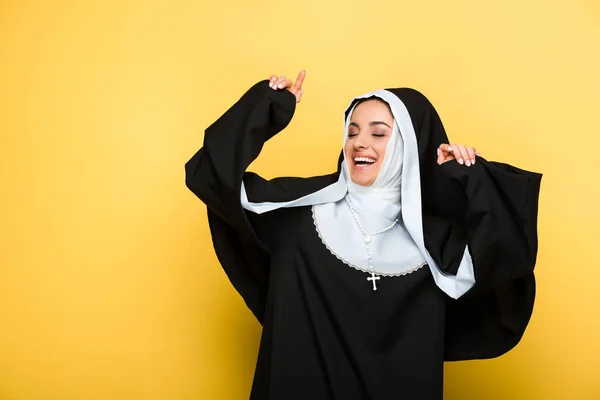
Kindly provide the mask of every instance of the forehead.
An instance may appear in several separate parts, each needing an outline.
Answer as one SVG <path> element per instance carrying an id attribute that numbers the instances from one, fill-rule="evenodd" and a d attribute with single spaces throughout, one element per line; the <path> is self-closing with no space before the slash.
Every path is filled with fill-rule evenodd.
<path id="1" fill-rule="evenodd" d="M 368 118 L 377 118 L 394 119 L 389 106 L 386 102 L 380 99 L 376 98 L 377 99 L 369 99 L 362 102 L 357 105 L 352 113 L 351 120 Z"/>

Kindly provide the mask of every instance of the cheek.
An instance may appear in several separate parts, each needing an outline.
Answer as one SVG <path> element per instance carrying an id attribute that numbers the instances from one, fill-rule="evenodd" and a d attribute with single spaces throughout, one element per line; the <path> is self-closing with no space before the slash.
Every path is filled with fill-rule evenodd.
<path id="1" fill-rule="evenodd" d="M 350 158 L 350 153 L 352 149 L 352 145 L 350 140 L 347 140 L 344 147 L 344 154 L 347 160 L 348 159 Z"/>
<path id="2" fill-rule="evenodd" d="M 388 140 L 387 139 L 384 141 L 379 141 L 375 147 L 374 145 L 374 150 L 376 151 L 378 155 L 378 159 L 381 161 L 383 161 L 386 152 L 387 144 Z"/>

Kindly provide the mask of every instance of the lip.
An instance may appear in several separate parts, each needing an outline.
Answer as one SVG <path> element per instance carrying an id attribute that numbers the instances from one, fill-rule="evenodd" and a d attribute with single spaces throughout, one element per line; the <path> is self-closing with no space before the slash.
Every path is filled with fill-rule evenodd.
<path id="1" fill-rule="evenodd" d="M 354 170 L 358 170 L 363 171 L 373 167 L 375 163 L 371 164 L 361 165 L 354 164 L 352 165 L 352 169 Z"/>

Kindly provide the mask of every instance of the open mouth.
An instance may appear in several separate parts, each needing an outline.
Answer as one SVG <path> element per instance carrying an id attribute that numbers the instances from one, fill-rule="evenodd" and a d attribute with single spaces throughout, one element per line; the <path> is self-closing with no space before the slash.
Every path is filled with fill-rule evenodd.
<path id="1" fill-rule="evenodd" d="M 374 164 L 376 161 L 375 159 L 368 157 L 355 157 L 353 158 L 354 164 L 355 166 L 360 167 L 368 167 Z"/>

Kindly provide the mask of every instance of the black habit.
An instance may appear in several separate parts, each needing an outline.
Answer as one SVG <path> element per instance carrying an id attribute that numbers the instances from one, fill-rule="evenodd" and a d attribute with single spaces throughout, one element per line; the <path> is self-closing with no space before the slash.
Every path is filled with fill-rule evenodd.
<path id="1" fill-rule="evenodd" d="M 383 277 L 378 283 L 379 290 L 373 292 L 366 273 L 349 267 L 329 252 L 316 231 L 310 206 L 279 209 L 259 215 L 243 209 L 240 198 L 242 180 L 250 202 L 277 202 L 293 200 L 336 182 L 340 171 L 322 177 L 264 179 L 245 170 L 259 154 L 265 142 L 289 125 L 296 107 L 295 97 L 288 90 L 275 91 L 263 80 L 247 91 L 226 113 L 205 130 L 204 145 L 185 165 L 187 187 L 206 204 L 210 229 L 216 254 L 230 281 L 263 327 L 251 398 L 285 400 L 441 399 L 443 394 L 443 361 L 495 358 L 507 352 L 519 342 L 531 317 L 535 295 L 534 269 L 537 252 L 537 213 L 541 175 L 479 157 L 471 168 L 452 162 L 436 164 L 436 147 L 449 142 L 438 114 L 425 97 L 412 89 L 388 89 L 405 103 L 417 135 L 421 180 L 424 241 L 429 252 L 444 274 L 455 274 L 467 244 L 473 261 L 476 283 L 464 296 L 453 300 L 436 286 L 428 267 L 400 277 Z"/>

